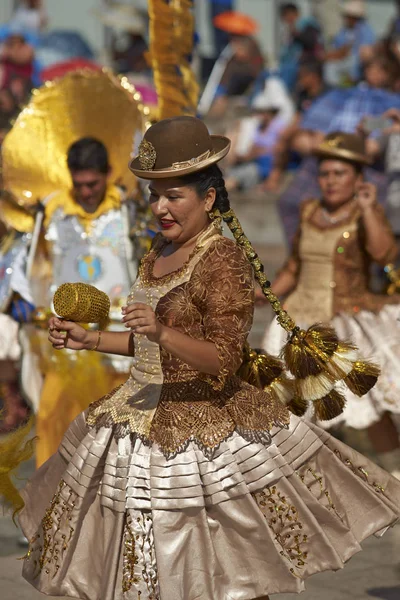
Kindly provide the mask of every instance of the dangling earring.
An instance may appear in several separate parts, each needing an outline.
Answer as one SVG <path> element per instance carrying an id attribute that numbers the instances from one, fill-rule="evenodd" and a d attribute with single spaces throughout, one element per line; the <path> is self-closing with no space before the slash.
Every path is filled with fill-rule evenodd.
<path id="1" fill-rule="evenodd" d="M 219 233 L 222 233 L 223 228 L 222 227 L 222 218 L 220 213 L 214 209 L 210 209 L 210 211 L 207 211 L 210 220 L 211 220 L 213 225 Z"/>

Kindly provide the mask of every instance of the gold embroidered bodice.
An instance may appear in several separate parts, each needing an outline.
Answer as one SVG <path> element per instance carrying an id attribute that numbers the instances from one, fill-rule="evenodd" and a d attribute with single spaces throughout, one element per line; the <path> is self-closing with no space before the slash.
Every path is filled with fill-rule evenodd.
<path id="1" fill-rule="evenodd" d="M 295 240 L 291 257 L 287 264 L 298 280 L 296 287 L 285 303 L 285 307 L 295 320 L 304 326 L 317 322 L 327 322 L 337 314 L 342 312 L 355 314 L 361 310 L 368 310 L 376 313 L 386 304 L 400 303 L 399 295 L 390 297 L 372 293 L 369 289 L 369 275 L 371 263 L 375 261 L 384 264 L 395 258 L 398 252 L 394 236 L 392 245 L 387 255 L 379 259 L 369 254 L 366 248 L 365 235 L 359 213 L 354 213 L 347 222 L 324 228 L 319 228 L 310 221 L 320 201 L 312 200 L 304 203 L 301 213 L 301 224 Z M 384 227 L 388 227 L 382 208 L 378 205 L 375 209 L 377 218 Z"/>
<path id="2" fill-rule="evenodd" d="M 190 365 L 175 357 L 141 335 L 134 336 L 135 350 L 130 379 L 123 386 L 90 407 L 87 421 L 90 426 L 113 426 L 116 435 L 134 434 L 147 441 L 157 443 L 166 455 L 172 455 L 185 448 L 191 438 L 205 451 L 211 450 L 235 431 L 255 440 L 270 441 L 269 432 L 275 423 L 286 424 L 289 418 L 286 408 L 267 394 L 241 381 L 235 374 L 242 361 L 242 351 L 252 324 L 254 300 L 254 285 L 251 267 L 242 251 L 234 242 L 223 237 L 213 223 L 200 238 L 193 253 L 180 269 L 164 277 L 156 278 L 153 274 L 154 263 L 165 243 L 161 235 L 141 264 L 138 278 L 130 291 L 133 301 L 146 303 L 152 306 L 161 322 L 196 339 L 211 341 L 216 345 L 220 362 L 219 376 L 208 375 L 194 369 Z"/>

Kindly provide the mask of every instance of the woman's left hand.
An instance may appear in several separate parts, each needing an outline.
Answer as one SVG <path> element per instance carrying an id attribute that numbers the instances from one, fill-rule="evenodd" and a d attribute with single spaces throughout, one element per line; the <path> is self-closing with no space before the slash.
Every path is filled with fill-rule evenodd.
<path id="1" fill-rule="evenodd" d="M 143 303 L 134 303 L 122 308 L 123 317 L 122 320 L 126 327 L 131 329 L 134 334 L 144 334 L 151 342 L 159 343 L 163 327 L 163 326 L 158 320 L 153 309 L 150 306 Z"/>
<path id="2" fill-rule="evenodd" d="M 367 183 L 365 182 L 360 185 L 357 191 L 357 203 L 360 209 L 364 211 L 376 205 L 377 201 L 377 190 L 375 185 L 371 183 Z"/>

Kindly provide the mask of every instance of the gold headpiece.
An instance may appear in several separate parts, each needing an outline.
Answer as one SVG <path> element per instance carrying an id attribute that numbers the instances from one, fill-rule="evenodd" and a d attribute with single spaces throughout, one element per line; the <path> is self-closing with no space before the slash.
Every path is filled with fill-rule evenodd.
<path id="1" fill-rule="evenodd" d="M 65 283 L 60 286 L 55 293 L 53 301 L 56 314 L 64 319 L 76 322 L 85 323 L 98 323 L 102 329 L 108 324 L 110 307 L 110 300 L 106 294 L 95 287 L 84 283 Z"/>
<path id="2" fill-rule="evenodd" d="M 3 188 L 12 193 L 23 206 L 32 206 L 56 190 L 70 190 L 71 180 L 66 161 L 67 150 L 72 143 L 83 137 L 94 137 L 104 143 L 109 153 L 112 183 L 117 182 L 127 188 L 128 193 L 136 191 L 137 181 L 128 168 L 128 161 L 133 152 L 134 138 L 145 133 L 148 109 L 141 101 L 141 97 L 126 77 L 120 78 L 107 71 L 80 70 L 69 74 L 34 91 L 30 102 L 18 117 L 13 127 L 6 137 L 2 146 Z"/>

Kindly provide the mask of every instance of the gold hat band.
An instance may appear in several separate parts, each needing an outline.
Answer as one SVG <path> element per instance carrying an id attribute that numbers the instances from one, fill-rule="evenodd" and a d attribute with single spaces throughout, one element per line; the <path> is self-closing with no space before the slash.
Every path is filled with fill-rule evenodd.
<path id="1" fill-rule="evenodd" d="M 171 167 L 164 169 L 165 170 L 176 170 L 193 166 L 210 157 L 213 153 L 211 150 L 207 150 L 207 151 L 200 155 L 200 156 L 192 158 L 186 161 L 184 161 L 172 163 Z"/>

